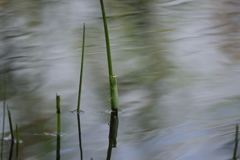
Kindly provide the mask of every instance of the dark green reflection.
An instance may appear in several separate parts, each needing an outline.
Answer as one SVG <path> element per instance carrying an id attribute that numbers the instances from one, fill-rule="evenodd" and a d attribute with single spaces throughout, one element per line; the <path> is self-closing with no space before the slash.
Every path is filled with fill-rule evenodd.
<path id="1" fill-rule="evenodd" d="M 238 143 L 238 139 L 239 129 L 238 125 L 236 125 L 235 138 L 235 144 L 233 156 L 233 160 L 237 160 L 237 155 Z"/>
<path id="2" fill-rule="evenodd" d="M 14 140 L 11 140 L 11 143 L 9 155 L 9 159 L 7 160 L 12 160 L 13 150 L 14 144 Z"/>
<path id="3" fill-rule="evenodd" d="M 57 121 L 57 140 L 56 155 L 56 160 L 60 160 L 60 145 L 61 137 L 60 139 L 61 125 L 61 119 L 60 115 L 61 117 L 60 102 L 60 97 L 58 94 L 56 97 L 56 105 Z"/>
<path id="4" fill-rule="evenodd" d="M 56 154 L 56 160 L 60 160 L 60 145 L 61 139 L 59 134 L 57 134 L 57 141 Z"/>
<path id="5" fill-rule="evenodd" d="M 107 160 L 110 160 L 111 158 L 112 148 L 118 147 L 117 146 L 117 140 L 118 126 L 119 122 L 118 115 L 118 110 L 116 109 L 114 110 L 112 110 L 110 119 L 110 123 L 109 126 L 110 124 L 109 137 L 109 143 L 107 156 Z"/>
<path id="6" fill-rule="evenodd" d="M 11 114 L 8 107 L 7 106 L 8 114 L 9 122 L 11 137 L 11 143 L 9 156 L 9 160 L 13 159 L 12 158 L 13 152 L 14 141 L 14 137 L 12 123 Z"/>
<path id="7" fill-rule="evenodd" d="M 80 156 L 81 160 L 83 160 L 83 154 L 82 145 L 81 132 L 81 128 L 80 117 L 80 113 L 77 113 L 78 126 L 78 130 L 79 142 Z"/>

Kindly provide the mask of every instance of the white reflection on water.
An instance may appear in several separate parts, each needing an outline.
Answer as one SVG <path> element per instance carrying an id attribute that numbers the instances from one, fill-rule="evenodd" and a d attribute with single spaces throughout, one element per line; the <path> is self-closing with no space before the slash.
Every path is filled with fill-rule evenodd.
<path id="1" fill-rule="evenodd" d="M 238 105 L 240 92 L 239 79 L 239 29 L 238 18 L 239 12 L 235 7 L 240 2 L 222 0 L 217 2 L 212 0 L 196 1 L 139 1 L 106 1 L 110 35 L 112 47 L 114 71 L 119 76 L 120 105 L 123 112 L 119 115 L 120 119 L 118 142 L 118 147 L 113 150 L 112 159 L 136 159 L 140 160 L 151 159 L 175 159 L 179 160 L 198 159 L 230 159 L 233 153 L 234 127 L 239 121 L 238 116 L 240 112 Z M 81 45 L 82 24 L 86 22 L 86 53 L 81 108 L 86 113 L 81 116 L 82 135 L 84 154 L 85 159 L 96 158 L 105 159 L 108 144 L 109 114 L 104 113 L 109 107 L 109 94 L 104 37 L 99 4 L 94 1 L 80 2 L 75 0 L 67 2 L 44 3 L 48 1 L 35 2 L 7 3 L 2 17 L 4 27 L 1 31 L 1 41 L 5 44 L 1 46 L 1 60 L 7 65 L 7 89 L 8 97 L 7 101 L 20 128 L 20 134 L 23 140 L 19 154 L 24 159 L 35 157 L 42 159 L 54 159 L 55 139 L 50 139 L 40 135 L 38 139 L 33 133 L 55 133 L 55 97 L 56 93 L 61 96 L 62 118 L 62 130 L 64 134 L 62 138 L 63 158 L 78 157 L 77 125 L 76 118 L 70 111 L 76 109 L 77 100 Z M 30 150 L 32 146 L 36 151 Z"/>

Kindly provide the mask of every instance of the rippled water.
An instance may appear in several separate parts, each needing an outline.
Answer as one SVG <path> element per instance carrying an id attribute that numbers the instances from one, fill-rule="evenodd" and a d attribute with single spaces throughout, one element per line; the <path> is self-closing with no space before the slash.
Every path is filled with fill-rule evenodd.
<path id="1" fill-rule="evenodd" d="M 240 120 L 240 63 L 239 10 L 240 2 L 233 0 L 201 0 L 165 0 L 161 1 L 151 0 L 146 1 L 136 0 L 129 1 L 105 0 L 105 4 L 110 35 L 114 71 L 118 78 L 121 114 L 119 114 L 118 142 L 117 147 L 113 149 L 112 160 L 204 160 L 227 160 L 232 159 L 234 147 L 235 126 Z M 0 88 L 1 94 L 0 113 L 3 117 L 4 92 L 6 86 L 6 104 L 12 112 L 13 122 L 19 125 L 21 143 L 19 151 L 19 159 L 26 160 L 45 160 L 56 159 L 56 126 L 55 99 L 56 93 L 61 96 L 61 105 L 62 111 L 61 159 L 80 159 L 77 126 L 77 115 L 70 112 L 77 107 L 78 85 L 81 56 L 82 34 L 82 25 L 86 23 L 86 40 L 84 72 L 81 108 L 84 112 L 81 116 L 82 146 L 84 159 L 106 159 L 107 153 L 110 115 L 108 111 L 110 107 L 109 100 L 108 75 L 103 26 L 101 17 L 100 2 L 91 0 L 80 1 L 74 0 L 68 1 L 40 0 L 42 1 L 14 0 L 6 1 L 0 0 L 1 23 L 0 34 L 1 39 L 0 48 L 1 83 Z M 9 134 L 8 122 L 6 117 L 4 148 L 4 160 L 9 156 L 10 144 L 7 138 Z"/>

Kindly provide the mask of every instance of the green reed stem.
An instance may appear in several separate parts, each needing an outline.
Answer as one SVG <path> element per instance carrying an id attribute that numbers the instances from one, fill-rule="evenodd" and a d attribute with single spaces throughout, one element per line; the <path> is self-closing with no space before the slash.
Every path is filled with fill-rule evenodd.
<path id="1" fill-rule="evenodd" d="M 238 144 L 238 139 L 239 129 L 238 125 L 236 125 L 235 138 L 235 144 L 233 156 L 233 160 L 237 160 L 237 156 Z"/>
<path id="2" fill-rule="evenodd" d="M 57 139 L 56 154 L 56 160 L 60 160 L 60 142 L 61 126 L 61 117 L 60 102 L 60 96 L 58 95 L 56 95 L 56 106 L 57 122 Z"/>
<path id="3" fill-rule="evenodd" d="M 118 109 L 118 97 L 117 80 L 117 76 L 113 74 L 111 53 L 110 44 L 108 29 L 106 17 L 105 12 L 103 0 L 100 0 L 101 7 L 103 20 L 105 35 L 106 44 L 107 56 L 108 63 L 109 79 L 110 89 L 111 105 L 111 109 Z"/>
<path id="4" fill-rule="evenodd" d="M 9 123 L 11 136 L 11 141 L 15 141 L 14 140 L 13 128 L 12 123 L 11 114 L 8 107 L 7 106 L 8 113 Z"/>
<path id="5" fill-rule="evenodd" d="M 108 63 L 109 75 L 113 75 L 112 63 L 111 54 L 110 43 L 108 29 L 106 17 L 105 12 L 103 0 L 100 0 L 101 7 L 103 20 L 105 35 L 106 46 L 107 54 Z"/>
<path id="6" fill-rule="evenodd" d="M 60 104 L 60 97 L 58 94 L 56 97 L 56 106 L 57 120 L 57 134 L 60 135 L 61 129 L 61 124 L 60 126 L 61 121 L 60 117 L 61 119 L 60 115 L 61 117 Z"/>
<path id="7" fill-rule="evenodd" d="M 81 96 L 82 84 L 83 70 L 84 58 L 84 54 L 85 40 L 85 22 L 83 25 L 83 32 L 82 47 L 82 55 L 81 64 L 80 73 L 79 88 L 78 100 L 77 109 L 78 114 L 80 111 L 80 102 Z"/>

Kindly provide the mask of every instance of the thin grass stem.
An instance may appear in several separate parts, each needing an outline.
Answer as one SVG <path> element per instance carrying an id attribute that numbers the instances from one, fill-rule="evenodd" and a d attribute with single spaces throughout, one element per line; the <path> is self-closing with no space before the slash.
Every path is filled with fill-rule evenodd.
<path id="1" fill-rule="evenodd" d="M 81 95 L 82 85 L 83 71 L 84 58 L 84 54 L 85 40 L 85 22 L 83 25 L 83 32 L 82 47 L 82 55 L 81 64 L 80 73 L 79 88 L 78 101 L 77 108 L 77 112 L 80 113 L 80 105 Z"/>
<path id="2" fill-rule="evenodd" d="M 60 97 L 58 94 L 56 97 L 56 106 L 57 120 L 57 134 L 60 134 L 61 130 L 61 124 L 60 126 L 61 120 L 61 116 L 60 118 L 61 113 L 60 106 Z"/>

